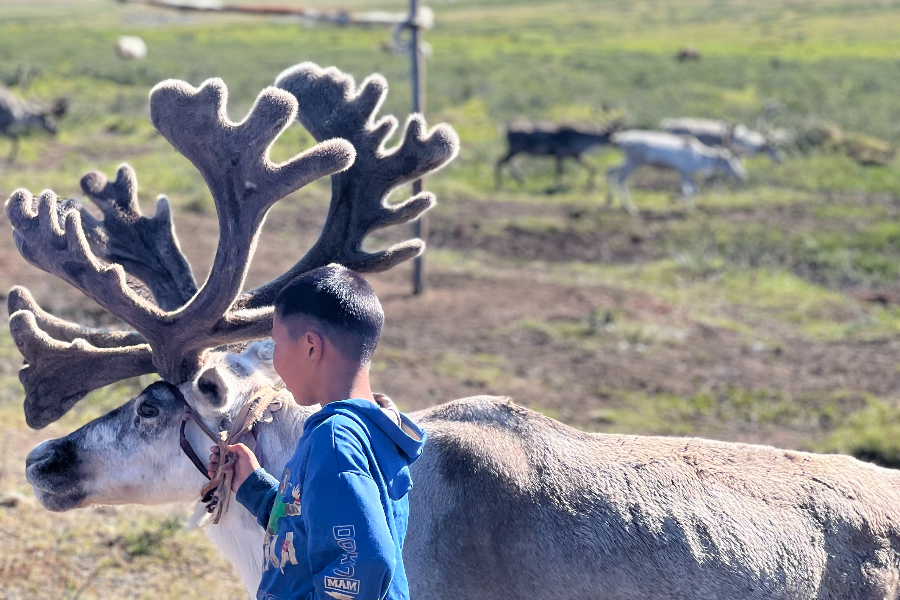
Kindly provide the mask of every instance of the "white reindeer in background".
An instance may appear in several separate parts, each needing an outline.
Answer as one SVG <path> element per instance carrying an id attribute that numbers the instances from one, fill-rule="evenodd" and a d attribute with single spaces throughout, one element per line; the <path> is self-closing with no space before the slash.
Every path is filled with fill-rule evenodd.
<path id="1" fill-rule="evenodd" d="M 629 130 L 613 134 L 612 143 L 625 153 L 625 162 L 607 170 L 608 184 L 607 207 L 613 203 L 614 186 L 618 186 L 620 199 L 624 209 L 634 216 L 638 211 L 630 201 L 626 184 L 627 179 L 641 166 L 646 165 L 675 170 L 680 174 L 682 197 L 687 209 L 693 209 L 692 197 L 698 192 L 692 176 L 696 173 L 707 175 L 717 172 L 725 173 L 740 181 L 746 180 L 746 171 L 738 159 L 728 149 L 708 147 L 691 136 L 682 136 L 656 131 Z"/>
<path id="2" fill-rule="evenodd" d="M 275 89 L 265 89 L 242 123 L 227 120 L 225 85 L 212 79 L 198 89 L 181 82 L 165 81 L 151 93 L 151 117 L 156 128 L 201 171 L 212 192 L 220 219 L 221 237 L 209 278 L 199 291 L 176 241 L 166 200 L 159 201 L 154 218 L 140 217 L 134 171 L 124 165 L 113 183 L 95 172 L 82 179 L 82 189 L 105 213 L 103 222 L 48 191 L 36 201 L 25 189 L 15 192 L 6 206 L 18 248 L 29 262 L 66 280 L 135 328 L 134 333 L 89 328 L 48 315 L 22 287 L 10 292 L 10 330 L 27 363 L 19 375 L 26 391 L 25 410 L 28 424 L 39 428 L 58 418 L 88 392 L 125 377 L 156 371 L 164 378 L 118 408 L 65 437 L 40 444 L 28 456 L 27 475 L 42 505 L 59 512 L 99 503 L 152 503 L 196 500 L 205 479 L 179 449 L 181 429 L 186 446 L 204 451 L 209 442 L 188 415 L 213 431 L 228 430 L 241 409 L 265 387 L 278 385 L 271 363 L 272 341 L 253 342 L 239 354 L 211 348 L 268 336 L 274 296 L 294 275 L 332 260 L 368 272 L 384 270 L 422 251 L 418 239 L 370 255 L 359 248 L 369 231 L 413 219 L 435 202 L 429 193 L 393 206 L 384 202 L 391 189 L 444 165 L 458 150 L 456 135 L 444 124 L 428 132 L 420 115 L 409 118 L 401 145 L 386 152 L 382 146 L 397 124 L 391 117 L 372 122 L 387 90 L 383 78 L 371 75 L 359 88 L 340 71 L 303 64 L 282 74 Z M 412 597 L 418 600 L 613 600 L 804 599 L 881 600 L 900 596 L 900 474 L 841 456 L 820 456 L 765 447 L 700 440 L 583 433 L 500 398 L 483 397 L 456 401 L 411 415 L 430 433 L 423 455 L 412 467 L 409 528 L 403 553 Z M 332 174 L 332 203 L 319 241 L 285 274 L 254 290 L 240 293 L 264 216 L 273 203 L 316 177 Z M 249 437 L 267 471 L 280 473 L 314 407 L 299 407 L 283 390 Z M 209 536 L 235 565 L 252 596 L 262 572 L 262 530 L 247 511 L 234 502 L 217 525 L 208 525 Z M 320 144 L 282 164 L 270 163 L 267 149 L 296 116 Z M 154 297 L 139 297 L 131 283 L 143 281 Z"/>
<path id="3" fill-rule="evenodd" d="M 752 130 L 741 124 L 733 125 L 721 120 L 711 119 L 683 118 L 664 118 L 660 124 L 661 129 L 674 134 L 694 136 L 706 146 L 724 147 L 729 149 L 739 156 L 752 156 L 762 153 L 766 154 L 774 161 L 778 163 L 782 162 L 784 158 L 783 153 L 775 147 L 771 138 L 759 132 Z M 782 137 L 784 130 L 778 130 Z"/>

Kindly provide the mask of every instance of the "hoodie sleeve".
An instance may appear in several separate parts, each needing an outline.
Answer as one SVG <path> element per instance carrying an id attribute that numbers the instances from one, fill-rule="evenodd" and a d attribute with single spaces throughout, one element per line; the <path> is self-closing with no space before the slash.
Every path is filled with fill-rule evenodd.
<path id="1" fill-rule="evenodd" d="M 367 463 L 357 443 L 337 444 L 340 461 L 333 459 L 318 463 L 314 476 L 304 482 L 304 504 L 302 516 L 307 532 L 308 555 L 315 589 L 315 600 L 380 600 L 387 592 L 396 564 L 395 548 L 376 482 L 361 469 L 346 470 L 338 468 L 338 464 L 354 463 L 358 465 Z"/>
<path id="2" fill-rule="evenodd" d="M 267 525 L 280 482 L 260 467 L 249 475 L 239 488 L 235 496 L 236 500 L 255 516 L 256 520 L 264 529 Z"/>

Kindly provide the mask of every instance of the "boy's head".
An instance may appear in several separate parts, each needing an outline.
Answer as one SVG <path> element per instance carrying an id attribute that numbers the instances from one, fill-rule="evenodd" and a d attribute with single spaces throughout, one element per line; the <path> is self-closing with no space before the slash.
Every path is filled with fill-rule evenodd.
<path id="1" fill-rule="evenodd" d="M 384 318 L 382 307 L 372 288 L 358 273 L 339 265 L 331 264 L 308 272 L 291 281 L 276 297 L 273 336 L 275 342 L 274 367 L 298 402 L 304 405 L 307 397 L 316 402 L 313 398 L 323 378 L 332 376 L 337 372 L 367 369 L 377 344 Z"/>

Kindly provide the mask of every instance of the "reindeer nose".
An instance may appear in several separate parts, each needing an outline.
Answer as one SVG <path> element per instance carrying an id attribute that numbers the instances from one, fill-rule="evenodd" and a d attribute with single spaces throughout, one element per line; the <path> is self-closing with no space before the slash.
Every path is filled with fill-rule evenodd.
<path id="1" fill-rule="evenodd" d="M 36 446 L 26 457 L 26 469 L 40 462 L 46 458 L 47 446 L 53 441 L 49 440 L 45 440 Z"/>
<path id="2" fill-rule="evenodd" d="M 30 468 L 32 466 L 40 460 L 40 457 L 36 456 L 34 456 L 34 452 L 31 452 L 26 458 L 26 469 Z"/>
<path id="3" fill-rule="evenodd" d="M 34 478 L 40 478 L 42 482 L 54 485 L 60 484 L 68 480 L 70 476 L 77 468 L 78 458 L 73 445 L 69 440 L 62 441 L 58 440 L 45 442 L 33 449 L 26 458 L 26 476 L 30 482 L 35 483 Z"/>

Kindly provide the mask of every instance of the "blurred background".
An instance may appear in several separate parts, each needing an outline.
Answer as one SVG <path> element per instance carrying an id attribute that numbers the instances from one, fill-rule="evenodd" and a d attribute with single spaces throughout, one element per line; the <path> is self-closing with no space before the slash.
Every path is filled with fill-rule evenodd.
<path id="1" fill-rule="evenodd" d="M 900 6 L 886 0 L 431 0 L 435 27 L 425 32 L 427 120 L 452 124 L 463 142 L 459 158 L 424 184 L 440 201 L 430 215 L 426 293 L 410 294 L 410 264 L 370 278 L 385 306 L 387 322 L 373 366 L 375 385 L 408 411 L 475 394 L 510 395 L 516 402 L 587 431 L 708 437 L 824 452 L 844 452 L 887 466 L 900 466 L 900 161 Z M 83 199 L 78 182 L 91 169 L 112 176 L 123 161 L 136 168 L 144 212 L 152 214 L 155 197 L 166 193 L 174 207 L 176 232 L 199 280 L 206 276 L 218 235 L 213 202 L 198 172 L 150 125 L 148 92 L 157 82 L 174 77 L 196 85 L 218 76 L 229 86 L 228 116 L 240 121 L 256 97 L 282 70 L 304 60 L 337 67 L 360 80 L 374 71 L 387 77 L 391 93 L 381 112 L 403 119 L 410 113 L 410 66 L 405 34 L 395 37 L 390 27 L 343 27 L 292 17 L 183 12 L 106 0 L 0 0 L 0 197 L 20 187 Z M 153 379 L 145 378 L 96 392 L 57 423 L 37 433 L 25 427 L 17 372 L 22 359 L 5 328 L 0 329 L 0 598 L 244 598 L 238 577 L 199 532 L 180 527 L 191 507 L 104 507 L 53 515 L 37 505 L 24 478 L 24 456 L 42 439 L 61 436 L 125 401 Z M 247 286 L 259 285 L 295 262 L 316 238 L 327 213 L 330 185 L 322 179 L 278 203 L 267 221 Z M 746 181 L 719 174 L 698 177 L 693 210 L 679 199 L 683 189 L 678 173 L 641 165 L 640 157 L 667 146 L 665 134 L 645 136 L 627 148 L 617 130 L 662 130 L 684 117 L 715 155 L 742 161 Z M 116 327 L 115 320 L 75 290 L 23 262 L 8 234 L 0 236 L 0 290 L 26 284 L 47 311 L 86 324 Z M 621 210 L 615 169 L 616 201 L 607 208 L 607 171 L 626 163 L 636 168 L 627 180 L 636 217 Z M 273 159 L 284 160 L 314 143 L 296 123 L 274 144 Z M 354 12 L 409 10 L 406 0 L 344 0 L 339 7 Z M 372 249 L 411 236 L 406 227 L 373 236 Z M 552 154 L 571 151 L 574 138 L 590 141 L 558 171 Z M 321 0 L 281 0 L 278 6 L 338 8 Z M 496 167 L 513 145 L 525 149 L 509 161 Z"/>

